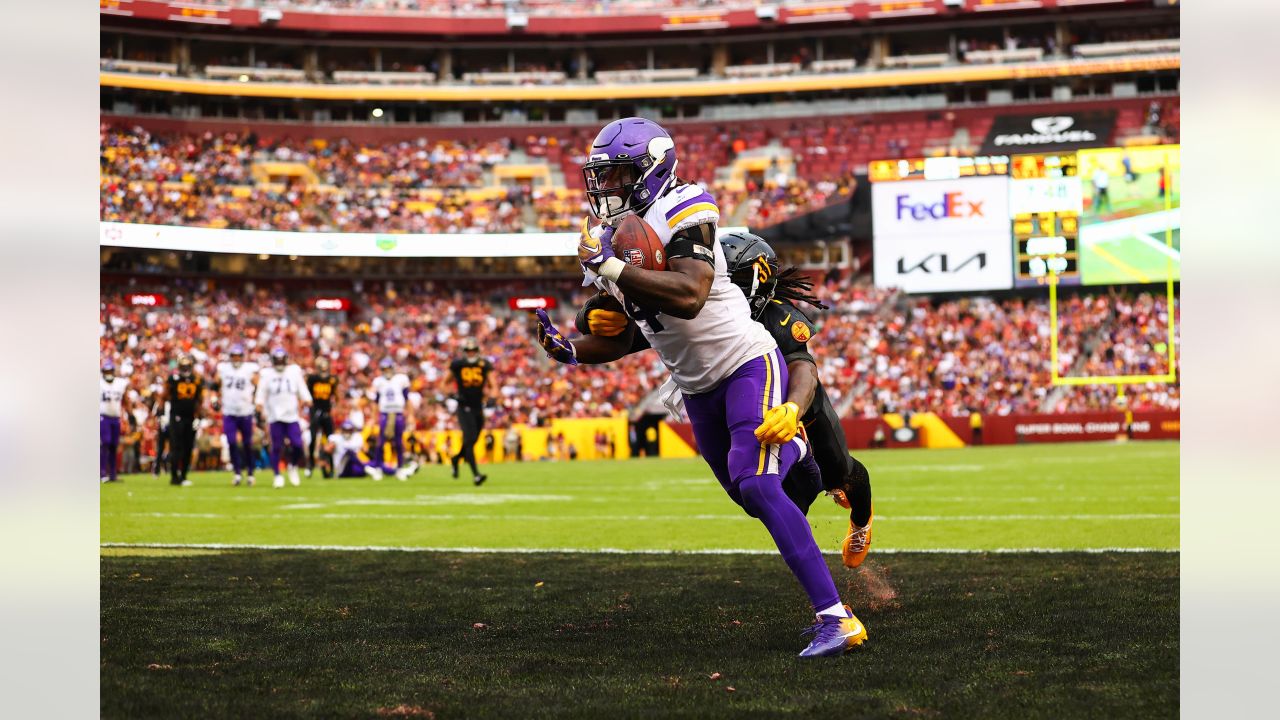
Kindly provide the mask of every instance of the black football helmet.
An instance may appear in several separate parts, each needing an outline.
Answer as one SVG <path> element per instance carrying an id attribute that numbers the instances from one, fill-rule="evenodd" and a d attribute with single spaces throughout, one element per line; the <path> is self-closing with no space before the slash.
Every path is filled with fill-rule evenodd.
<path id="1" fill-rule="evenodd" d="M 743 292 L 751 306 L 753 319 L 758 318 L 775 292 L 779 267 L 778 257 L 770 245 L 759 236 L 746 232 L 734 232 L 721 237 L 720 241 L 725 257 L 730 278 Z"/>

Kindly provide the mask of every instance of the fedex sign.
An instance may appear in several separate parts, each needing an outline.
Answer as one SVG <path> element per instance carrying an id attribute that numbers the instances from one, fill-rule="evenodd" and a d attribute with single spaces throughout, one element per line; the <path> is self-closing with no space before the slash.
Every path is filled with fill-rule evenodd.
<path id="1" fill-rule="evenodd" d="M 967 200 L 962 192 L 945 192 L 937 203 L 923 202 L 914 202 L 911 194 L 898 194 L 897 199 L 897 219 L 900 221 L 907 217 L 919 221 L 934 219 L 939 220 L 949 218 L 982 217 L 984 200 Z"/>
<path id="2" fill-rule="evenodd" d="M 912 293 L 948 292 L 1001 289 L 1012 287 L 1013 259 L 1009 210 L 1008 176 L 982 176 L 940 180 L 877 182 L 872 184 L 872 214 L 874 275 L 877 286 L 899 288 Z"/>

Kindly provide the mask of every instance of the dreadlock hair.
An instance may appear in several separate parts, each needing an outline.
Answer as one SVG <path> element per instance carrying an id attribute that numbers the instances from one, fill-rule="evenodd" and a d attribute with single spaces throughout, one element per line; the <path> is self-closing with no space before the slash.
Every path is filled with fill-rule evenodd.
<path id="1" fill-rule="evenodd" d="M 830 309 L 812 294 L 813 283 L 811 279 L 800 271 L 797 267 L 792 266 L 784 269 L 778 273 L 773 297 L 792 302 L 801 301 L 821 310 Z"/>

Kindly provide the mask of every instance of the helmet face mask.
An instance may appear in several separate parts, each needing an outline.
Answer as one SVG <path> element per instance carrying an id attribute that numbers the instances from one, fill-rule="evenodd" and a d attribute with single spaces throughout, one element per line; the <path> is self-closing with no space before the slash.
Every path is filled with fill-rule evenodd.
<path id="1" fill-rule="evenodd" d="M 316 368 L 319 372 L 323 373 L 328 372 L 329 368 L 329 362 L 327 358 L 321 356 L 316 359 Z"/>
<path id="2" fill-rule="evenodd" d="M 472 338 L 467 338 L 462 345 L 462 350 L 465 356 L 470 360 L 474 361 L 480 355 L 480 350 L 477 342 Z"/>
<path id="3" fill-rule="evenodd" d="M 595 138 L 587 161 L 583 167 L 584 182 L 592 212 L 605 223 L 613 224 L 630 214 L 639 214 L 646 210 L 673 181 L 677 163 L 674 143 L 669 134 L 657 124 L 646 119 L 632 117 L 612 122 L 605 126 Z"/>
<path id="4" fill-rule="evenodd" d="M 188 377 L 194 373 L 194 364 L 192 359 L 188 356 L 184 356 L 179 359 L 177 365 L 178 372 L 181 376 Z"/>
<path id="5" fill-rule="evenodd" d="M 776 289 L 779 266 L 777 255 L 761 237 L 748 233 L 733 233 L 720 238 L 731 280 L 742 290 L 750 305 L 753 319 L 758 318 L 774 295 Z"/>
<path id="6" fill-rule="evenodd" d="M 111 382 L 115 376 L 115 364 L 108 360 L 101 365 L 101 375 L 106 381 Z"/>
<path id="7" fill-rule="evenodd" d="M 277 348 L 271 351 L 271 361 L 273 366 L 277 368 L 282 368 L 286 365 L 288 358 L 287 353 L 281 348 Z"/>

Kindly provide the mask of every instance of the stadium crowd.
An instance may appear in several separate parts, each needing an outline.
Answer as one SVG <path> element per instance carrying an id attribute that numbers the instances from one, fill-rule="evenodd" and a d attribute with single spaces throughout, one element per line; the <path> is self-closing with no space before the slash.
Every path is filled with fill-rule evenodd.
<path id="1" fill-rule="evenodd" d="M 454 421 L 446 405 L 455 388 L 447 369 L 463 337 L 475 337 L 495 365 L 501 396 L 492 399 L 487 426 L 499 432 L 513 424 L 543 425 L 555 417 L 601 417 L 632 410 L 667 377 L 655 353 L 640 353 L 612 366 L 567 368 L 546 359 L 529 338 L 526 313 L 508 308 L 511 293 L 543 294 L 560 299 L 552 317 L 564 328 L 587 296 L 571 282 L 468 287 L 369 283 L 350 292 L 354 308 L 348 313 L 321 312 L 279 287 L 213 285 L 206 281 L 176 281 L 170 286 L 144 288 L 163 291 L 173 304 L 161 307 L 130 306 L 125 299 L 140 285 L 105 287 L 101 301 L 101 354 L 129 378 L 135 408 L 147 407 L 179 353 L 192 355 L 204 377 L 211 377 L 233 342 L 244 342 L 252 360 L 280 345 L 305 369 L 323 354 L 342 382 L 337 417 L 376 419 L 368 392 L 380 360 L 389 355 L 411 378 L 415 428 L 428 432 L 451 429 Z M 1114 389 L 1107 386 L 1056 388 L 1050 382 L 1049 307 L 1042 299 L 976 297 L 936 302 L 833 276 L 817 284 L 816 293 L 831 309 L 811 313 L 821 330 L 810 344 L 832 404 L 849 417 L 874 417 L 882 413 L 931 411 L 953 416 L 1097 410 L 1117 407 Z M 1067 296 L 1059 304 L 1059 366 L 1062 375 L 1163 374 L 1167 369 L 1168 309 L 1162 295 L 1117 293 Z M 1131 409 L 1178 408 L 1178 385 L 1148 383 L 1130 387 L 1127 402 Z M 219 424 L 212 421 L 204 434 L 217 450 Z M 143 422 L 137 433 L 155 432 Z M 216 421 L 216 394 L 210 406 Z"/>

